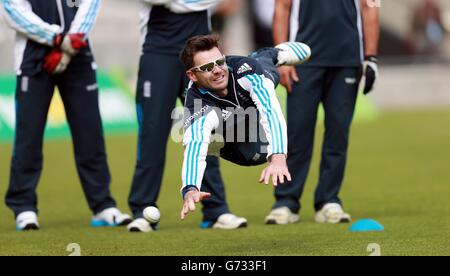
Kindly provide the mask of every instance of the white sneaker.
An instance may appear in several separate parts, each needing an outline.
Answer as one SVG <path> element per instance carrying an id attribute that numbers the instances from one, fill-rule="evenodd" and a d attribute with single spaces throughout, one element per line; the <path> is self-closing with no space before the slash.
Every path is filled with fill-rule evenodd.
<path id="1" fill-rule="evenodd" d="M 120 210 L 114 207 L 106 209 L 99 213 L 95 215 L 94 216 L 91 221 L 91 226 L 94 227 L 104 227 L 109 226 L 107 227 L 123 226 L 127 225 L 131 222 L 131 218 L 128 214 L 123 214 Z"/>
<path id="2" fill-rule="evenodd" d="M 276 66 L 290 65 L 293 66 L 297 65 L 302 64 L 308 60 L 311 56 L 311 48 L 307 45 L 303 43 L 297 42 L 287 42 L 279 44 L 275 48 L 282 50 L 278 52 L 278 62 Z"/>
<path id="3" fill-rule="evenodd" d="M 322 209 L 316 213 L 315 220 L 318 223 L 327 223 L 334 224 L 343 223 L 347 223 L 351 222 L 351 217 L 349 214 L 345 213 L 341 205 L 336 203 L 329 203 L 324 205 Z"/>
<path id="4" fill-rule="evenodd" d="M 129 232 L 133 232 L 136 233 L 140 232 L 147 233 L 153 231 L 153 230 L 150 224 L 147 220 L 143 218 L 133 220 L 130 224 L 128 224 L 127 228 Z"/>
<path id="5" fill-rule="evenodd" d="M 282 225 L 290 224 L 299 222 L 300 218 L 299 215 L 295 214 L 287 207 L 278 207 L 280 208 L 273 209 L 269 215 L 265 218 L 265 223 L 269 225 L 273 225 L 277 224 Z"/>
<path id="6" fill-rule="evenodd" d="M 247 219 L 246 219 L 242 217 L 237 217 L 236 215 L 229 213 L 222 215 L 218 217 L 217 221 L 212 225 L 212 228 L 217 229 L 231 230 L 236 229 L 243 228 L 247 227 Z"/>
<path id="7" fill-rule="evenodd" d="M 36 213 L 32 211 L 27 211 L 19 214 L 16 219 L 16 230 L 19 231 L 38 230 L 39 228 L 38 218 Z"/>

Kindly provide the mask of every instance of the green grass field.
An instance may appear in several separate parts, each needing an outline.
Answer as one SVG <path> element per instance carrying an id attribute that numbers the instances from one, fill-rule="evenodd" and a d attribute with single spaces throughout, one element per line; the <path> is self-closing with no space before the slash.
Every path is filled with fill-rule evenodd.
<path id="1" fill-rule="evenodd" d="M 369 255 L 366 249 L 369 243 L 379 243 L 382 255 L 450 255 L 450 110 L 398 113 L 382 113 L 377 120 L 370 122 L 356 122 L 353 127 L 347 174 L 342 195 L 347 209 L 355 219 L 373 218 L 384 224 L 386 231 L 379 233 L 348 233 L 348 225 L 318 225 L 313 222 L 312 196 L 318 176 L 319 153 L 323 128 L 319 126 L 314 161 L 302 202 L 301 223 L 287 226 L 265 226 L 262 221 L 273 203 L 272 188 L 257 183 L 261 168 L 245 169 L 223 162 L 223 170 L 230 206 L 234 212 L 249 219 L 249 228 L 233 231 L 200 230 L 198 226 L 201 218 L 200 211 L 183 222 L 178 219 L 181 202 L 179 194 L 182 147 L 169 142 L 167 169 L 159 202 L 162 214 L 160 231 L 148 234 L 129 234 L 123 229 L 90 229 L 89 222 L 91 217 L 84 199 L 75 169 L 71 145 L 68 141 L 51 141 L 46 144 L 44 170 L 38 191 L 39 199 L 41 231 L 26 233 L 16 233 L 12 214 L 2 203 L 0 207 L 0 255 L 69 255 L 65 248 L 71 243 L 79 243 L 82 255 L 336 255 Z M 121 209 L 128 211 L 126 202 L 134 165 L 136 142 L 135 136 L 111 136 L 107 138 L 110 164 L 113 176 L 113 193 Z M 0 148 L 0 195 L 4 195 L 8 182 L 11 145 L 2 144 Z"/>

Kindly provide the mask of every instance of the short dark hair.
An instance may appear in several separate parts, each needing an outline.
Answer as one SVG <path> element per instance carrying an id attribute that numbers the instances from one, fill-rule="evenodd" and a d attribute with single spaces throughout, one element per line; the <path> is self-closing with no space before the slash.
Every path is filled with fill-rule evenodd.
<path id="1" fill-rule="evenodd" d="M 186 43 L 180 55 L 180 59 L 183 63 L 187 71 L 188 70 L 195 66 L 194 65 L 194 57 L 198 52 L 211 50 L 216 47 L 219 48 L 219 44 L 220 38 L 218 35 L 212 34 L 214 35 L 205 35 L 195 36 L 189 39 Z"/>

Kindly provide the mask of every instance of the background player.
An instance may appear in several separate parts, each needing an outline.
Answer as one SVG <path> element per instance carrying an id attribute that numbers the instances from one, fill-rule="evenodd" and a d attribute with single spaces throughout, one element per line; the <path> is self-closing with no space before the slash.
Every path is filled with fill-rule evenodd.
<path id="1" fill-rule="evenodd" d="M 334 1 L 322 0 L 277 0 L 275 12 L 273 34 L 275 43 L 288 42 L 290 29 L 291 41 L 303 41 L 314 49 L 311 60 L 297 68 L 285 67 L 279 68 L 282 83 L 289 91 L 287 108 L 289 145 L 288 167 L 293 174 L 293 181 L 288 185 L 277 187 L 275 191 L 276 202 L 272 211 L 266 219 L 267 224 L 284 224 L 298 222 L 300 206 L 299 200 L 303 191 L 311 162 L 318 107 L 322 102 L 325 110 L 325 132 L 319 181 L 315 195 L 316 222 L 329 223 L 350 222 L 351 216 L 343 211 L 342 202 L 338 195 L 343 181 L 348 149 L 350 125 L 353 117 L 361 74 L 365 75 L 364 95 L 372 90 L 377 74 L 377 50 L 379 33 L 378 8 L 368 6 L 371 1 L 338 0 Z M 289 17 L 294 24 L 289 25 Z"/>
<path id="2" fill-rule="evenodd" d="M 119 211 L 110 193 L 110 183 L 111 179 L 107 162 L 102 126 L 98 103 L 98 88 L 96 78 L 96 67 L 89 44 L 88 36 L 95 23 L 101 0 L 84 0 L 79 6 L 67 5 L 65 1 L 48 1 L 2 0 L 6 21 L 16 32 L 16 67 L 17 77 L 16 100 L 16 129 L 9 187 L 6 197 L 6 204 L 13 210 L 16 217 L 16 228 L 20 230 L 39 229 L 36 190 L 42 169 L 43 159 L 42 152 L 43 136 L 50 104 L 56 85 L 59 89 L 73 138 L 76 164 L 84 192 L 90 208 L 95 215 L 92 221 L 92 226 L 107 226 L 126 225 L 131 221 L 130 217 Z"/>

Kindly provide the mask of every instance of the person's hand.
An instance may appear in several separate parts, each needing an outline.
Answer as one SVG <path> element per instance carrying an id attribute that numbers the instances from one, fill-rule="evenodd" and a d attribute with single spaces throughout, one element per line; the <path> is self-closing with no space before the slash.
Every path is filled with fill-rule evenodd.
<path id="1" fill-rule="evenodd" d="M 195 189 L 187 192 L 184 197 L 184 201 L 182 210 L 180 216 L 181 220 L 184 220 L 190 212 L 194 212 L 196 208 L 196 206 L 195 205 L 205 199 L 210 197 L 212 195 L 209 193 L 207 193 L 199 191 Z"/>
<path id="2" fill-rule="evenodd" d="M 291 66 L 282 66 L 278 68 L 278 69 L 280 76 L 280 83 L 285 87 L 288 92 L 288 93 L 292 93 L 292 87 L 294 82 L 299 82 L 300 80 L 297 74 L 295 67 Z"/>
<path id="3" fill-rule="evenodd" d="M 276 154 L 271 156 L 270 162 L 267 168 L 263 170 L 259 182 L 268 185 L 271 177 L 272 178 L 272 182 L 275 187 L 280 183 L 283 184 L 285 183 L 285 176 L 288 181 L 292 181 L 292 178 L 289 172 L 286 160 L 286 155 L 282 154 Z"/>
<path id="4" fill-rule="evenodd" d="M 78 54 L 81 49 L 88 47 L 88 43 L 87 43 L 85 34 L 81 33 L 76 33 L 74 34 L 68 34 L 64 36 L 60 34 L 55 36 L 54 41 L 54 46 L 55 48 L 59 48 L 64 52 L 72 56 L 74 56 Z"/>
<path id="5" fill-rule="evenodd" d="M 366 95 L 372 91 L 379 74 L 378 71 L 378 59 L 374 56 L 368 56 L 370 57 L 366 57 L 363 66 L 363 76 L 365 77 L 364 94 Z"/>
<path id="6" fill-rule="evenodd" d="M 54 74 L 60 74 L 64 72 L 67 68 L 69 65 L 71 60 L 71 56 L 64 52 L 59 49 L 53 49 L 50 53 L 45 56 L 44 59 L 43 67 L 46 72 L 53 75 Z"/>

